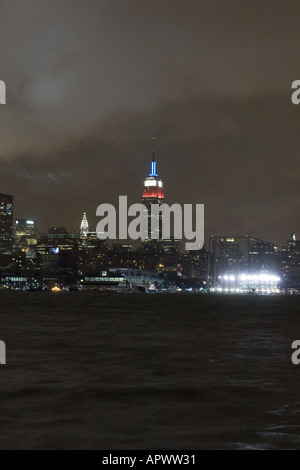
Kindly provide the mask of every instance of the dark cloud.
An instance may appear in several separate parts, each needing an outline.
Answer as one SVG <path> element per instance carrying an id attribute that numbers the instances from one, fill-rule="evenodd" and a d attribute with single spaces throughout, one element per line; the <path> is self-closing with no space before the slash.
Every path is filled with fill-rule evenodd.
<path id="1" fill-rule="evenodd" d="M 71 227 L 79 224 L 83 211 L 87 210 L 93 225 L 96 206 L 102 202 L 115 202 L 119 194 L 128 194 L 133 203 L 140 199 L 143 179 L 148 169 L 152 135 L 159 135 L 159 170 L 166 186 L 167 202 L 205 203 L 207 233 L 248 233 L 277 242 L 283 241 L 293 229 L 300 233 L 298 212 L 299 204 L 299 149 L 300 107 L 293 106 L 290 99 L 292 81 L 298 79 L 297 58 L 299 54 L 300 35 L 298 23 L 299 3 L 278 1 L 179 1 L 175 0 L 129 1 L 14 1 L 1 1 L 0 30 L 0 76 L 7 84 L 7 106 L 0 106 L 0 187 L 2 192 L 11 192 L 15 195 L 16 217 L 37 217 L 42 231 L 55 224 Z"/>

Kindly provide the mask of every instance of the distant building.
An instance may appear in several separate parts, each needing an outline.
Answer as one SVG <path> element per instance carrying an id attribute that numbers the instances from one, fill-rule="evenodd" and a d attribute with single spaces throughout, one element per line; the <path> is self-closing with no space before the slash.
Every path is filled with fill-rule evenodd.
<path id="1" fill-rule="evenodd" d="M 13 247 L 13 197 L 14 196 L 0 193 L 0 255 L 12 255 Z"/>
<path id="2" fill-rule="evenodd" d="M 189 276 L 193 278 L 197 278 L 202 280 L 205 281 L 207 280 L 208 266 L 208 257 L 209 255 L 204 246 L 201 250 L 193 250 L 189 252 L 189 261 L 190 269 Z"/>
<path id="3" fill-rule="evenodd" d="M 162 180 L 158 176 L 156 167 L 155 152 L 155 138 L 153 138 L 152 160 L 151 165 L 151 171 L 149 175 L 144 182 L 143 195 L 142 202 L 146 207 L 148 211 L 148 238 L 150 239 L 156 237 L 156 239 L 162 239 L 162 216 L 160 213 L 158 216 L 157 233 L 152 235 L 151 230 L 151 222 L 152 218 L 151 213 L 151 208 L 152 204 L 156 204 L 161 205 L 164 201 L 164 193 L 163 184 Z"/>
<path id="4" fill-rule="evenodd" d="M 300 241 L 296 240 L 296 235 L 293 231 L 288 241 L 282 246 L 281 257 L 281 261 L 282 269 L 284 277 L 288 284 L 292 286 L 300 284 Z"/>
<path id="5" fill-rule="evenodd" d="M 86 238 L 89 232 L 89 226 L 88 221 L 86 216 L 86 212 L 85 214 L 84 212 L 83 217 L 80 227 L 80 233 L 81 237 Z"/>
<path id="6" fill-rule="evenodd" d="M 269 274 L 276 277 L 280 277 L 281 270 L 280 267 L 280 250 L 270 242 L 247 236 L 225 236 L 221 237 L 217 236 L 211 236 L 209 244 L 208 279 L 210 287 L 214 287 L 219 285 L 222 279 L 240 279 L 240 276 L 249 275 L 259 276 L 261 274 Z"/>
<path id="7" fill-rule="evenodd" d="M 80 238 L 80 234 L 69 234 L 65 228 L 66 227 L 53 227 L 49 229 L 48 234 L 40 234 L 38 237 L 37 250 L 40 255 L 58 255 L 62 251 L 72 251 L 76 245 L 81 244 Z"/>
<path id="8" fill-rule="evenodd" d="M 251 273 L 263 272 L 276 273 L 280 273 L 280 260 L 279 251 L 277 247 L 273 244 L 269 242 L 256 239 L 251 239 L 249 244 L 248 261 L 248 272 Z"/>
<path id="9" fill-rule="evenodd" d="M 167 254 L 176 254 L 180 252 L 182 241 L 175 239 L 173 235 L 168 239 L 162 239 L 162 231 L 163 217 L 161 213 L 157 215 L 151 215 L 151 206 L 154 204 L 161 206 L 164 202 L 164 186 L 162 181 L 159 177 L 157 171 L 157 167 L 155 155 L 155 138 L 153 138 L 152 158 L 151 165 L 151 171 L 149 175 L 144 181 L 142 203 L 146 206 L 148 213 L 148 225 L 147 229 L 148 235 L 148 239 L 142 241 L 142 247 L 146 256 L 152 257 L 154 252 L 163 252 Z M 156 224 L 156 233 L 152 233 L 151 228 L 153 217 L 157 217 Z M 155 264 L 155 259 L 150 260 L 150 270 Z M 174 264 L 176 261 L 174 257 Z"/>
<path id="10" fill-rule="evenodd" d="M 48 234 L 40 234 L 37 239 L 37 262 L 44 267 L 51 268 L 57 267 L 64 268 L 70 268 L 77 271 L 77 264 L 78 252 L 81 246 L 80 234 L 69 234 L 65 228 L 66 227 L 51 227 Z"/>
<path id="11" fill-rule="evenodd" d="M 48 229 L 48 233 L 49 235 L 53 235 L 57 234 L 64 235 L 68 234 L 68 232 L 65 227 L 61 226 L 62 227 L 52 227 Z"/>
<path id="12" fill-rule="evenodd" d="M 209 248 L 210 257 L 209 275 L 210 285 L 213 286 L 217 284 L 220 277 L 225 274 L 236 275 L 242 270 L 243 271 L 246 265 L 246 254 L 241 249 L 239 237 L 233 237 L 229 236 L 223 237 L 216 237 L 212 236 L 210 239 Z"/>
<path id="13" fill-rule="evenodd" d="M 113 268 L 119 267 L 124 268 L 137 268 L 137 262 L 135 258 L 135 253 L 132 244 L 124 244 L 118 243 L 113 245 L 110 249 L 109 258 L 109 265 Z"/>
<path id="14" fill-rule="evenodd" d="M 14 226 L 14 236 L 15 244 L 16 248 L 19 248 L 24 250 L 28 250 L 37 244 L 37 221 L 33 219 L 16 219 Z"/>

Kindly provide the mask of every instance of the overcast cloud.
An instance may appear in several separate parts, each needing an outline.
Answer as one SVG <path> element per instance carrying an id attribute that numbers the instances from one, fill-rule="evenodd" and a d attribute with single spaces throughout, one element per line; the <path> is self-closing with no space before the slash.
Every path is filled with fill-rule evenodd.
<path id="1" fill-rule="evenodd" d="M 159 136 L 158 169 L 165 184 L 166 202 L 189 202 L 206 204 L 206 233 L 250 234 L 281 244 L 294 229 L 300 234 L 299 211 L 299 191 L 300 108 L 291 104 L 291 82 L 299 78 L 300 32 L 299 26 L 300 2 L 269 1 L 115 0 L 84 1 L 0 0 L 0 78 L 7 84 L 7 105 L 0 107 L 0 192 L 14 193 L 16 217 L 37 217 L 40 230 L 46 231 L 50 225 L 64 225 L 69 229 L 80 223 L 83 210 L 87 211 L 91 225 L 96 224 L 95 211 L 100 202 L 116 202 L 118 195 L 127 194 L 133 202 L 140 202 L 143 180 L 149 170 L 152 135 Z"/>

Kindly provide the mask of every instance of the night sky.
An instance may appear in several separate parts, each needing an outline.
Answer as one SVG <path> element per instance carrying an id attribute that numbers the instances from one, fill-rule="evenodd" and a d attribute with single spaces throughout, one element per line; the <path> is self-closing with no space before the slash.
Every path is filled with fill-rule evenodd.
<path id="1" fill-rule="evenodd" d="M 294 231 L 300 235 L 300 107 L 291 103 L 291 83 L 300 77 L 300 3 L 296 1 L 236 0 L 217 1 L 185 0 L 51 0 L 0 0 L 0 77 L 7 85 L 7 105 L 0 106 L 0 192 L 14 194 L 16 218 L 37 218 L 39 231 L 46 231 L 50 226 L 63 225 L 69 229 L 80 224 L 83 211 L 87 212 L 91 230 L 96 228 L 96 206 L 106 202 L 116 203 L 119 195 L 128 195 L 130 203 L 141 202 L 143 181 L 150 170 L 152 136 L 160 138 L 157 152 L 158 172 L 165 185 L 166 203 L 205 203 L 206 234 L 248 234 L 280 244 Z"/>

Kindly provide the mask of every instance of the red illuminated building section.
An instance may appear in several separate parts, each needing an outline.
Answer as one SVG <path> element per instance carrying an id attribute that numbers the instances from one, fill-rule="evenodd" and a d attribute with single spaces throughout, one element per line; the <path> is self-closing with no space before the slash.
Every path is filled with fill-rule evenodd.
<path id="1" fill-rule="evenodd" d="M 147 186 L 147 181 L 146 179 L 144 187 L 143 198 L 157 198 L 161 200 L 165 199 L 164 198 L 164 191 L 162 187 L 154 186 L 156 187 Z"/>

